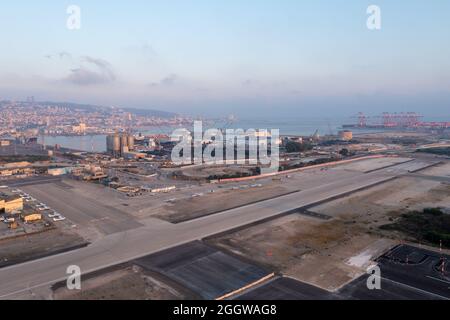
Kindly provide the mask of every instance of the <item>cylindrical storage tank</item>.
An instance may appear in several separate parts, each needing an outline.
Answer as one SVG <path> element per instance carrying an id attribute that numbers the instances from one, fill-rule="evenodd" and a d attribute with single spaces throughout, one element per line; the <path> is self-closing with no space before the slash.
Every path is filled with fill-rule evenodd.
<path id="1" fill-rule="evenodd" d="M 116 134 L 115 136 L 114 134 L 113 143 L 113 151 L 117 153 L 120 153 L 121 147 L 121 145 L 120 136 Z"/>
<path id="2" fill-rule="evenodd" d="M 113 151 L 113 136 L 109 135 L 106 138 L 107 151 L 108 153 L 112 153 Z"/>
<path id="3" fill-rule="evenodd" d="M 128 139 L 126 134 L 123 134 L 121 137 L 121 148 L 128 146 Z"/>
<path id="4" fill-rule="evenodd" d="M 129 135 L 128 138 L 128 149 L 130 150 L 134 150 L 135 140 L 134 136 L 133 135 Z"/>
<path id="5" fill-rule="evenodd" d="M 339 136 L 340 140 L 347 141 L 349 141 L 353 139 L 353 135 L 352 131 L 346 130 L 339 132 Z"/>

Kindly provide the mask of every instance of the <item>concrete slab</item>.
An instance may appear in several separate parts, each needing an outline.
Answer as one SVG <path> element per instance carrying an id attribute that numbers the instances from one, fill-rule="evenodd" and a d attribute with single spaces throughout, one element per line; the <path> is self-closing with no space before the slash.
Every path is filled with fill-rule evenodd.
<path id="1" fill-rule="evenodd" d="M 269 272 L 261 268 L 209 247 L 198 241 L 197 241 L 142 258 L 135 261 L 136 264 L 153 271 L 157 271 L 180 283 L 200 295 L 206 299 L 215 299 L 229 293 L 239 289 L 268 275 Z"/>

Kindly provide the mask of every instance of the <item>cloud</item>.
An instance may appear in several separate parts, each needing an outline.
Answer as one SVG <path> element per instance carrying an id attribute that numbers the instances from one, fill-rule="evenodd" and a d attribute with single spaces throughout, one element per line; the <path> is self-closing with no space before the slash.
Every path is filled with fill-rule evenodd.
<path id="1" fill-rule="evenodd" d="M 255 86 L 257 83 L 257 81 L 253 79 L 247 79 L 242 82 L 242 86 L 246 87 Z"/>
<path id="2" fill-rule="evenodd" d="M 58 54 L 61 60 L 62 59 L 66 57 L 70 59 L 72 58 L 72 55 L 69 53 L 65 51 L 61 51 L 63 52 L 59 52 Z"/>
<path id="3" fill-rule="evenodd" d="M 162 79 L 158 82 L 154 82 L 149 85 L 152 87 L 162 86 L 169 87 L 174 85 L 178 82 L 179 78 L 178 75 L 174 74 L 170 74 Z"/>
<path id="4" fill-rule="evenodd" d="M 161 80 L 161 84 L 166 86 L 170 86 L 174 85 L 177 81 L 178 80 L 178 76 L 176 74 L 172 74 L 166 77 Z"/>
<path id="5" fill-rule="evenodd" d="M 150 61 L 155 59 L 158 55 L 158 54 L 154 48 L 150 45 L 146 43 L 142 45 L 133 45 L 127 46 L 122 48 L 123 52 L 124 53 L 128 55 L 132 55 L 136 58 L 147 61 L 150 60 Z"/>
<path id="6" fill-rule="evenodd" d="M 68 52 L 64 51 L 62 51 L 55 54 L 49 54 L 45 55 L 45 59 L 46 58 L 51 60 L 55 58 L 60 58 L 61 60 L 65 58 L 72 59 L 72 55 Z"/>
<path id="7" fill-rule="evenodd" d="M 62 80 L 66 82 L 81 86 L 85 86 L 99 84 L 104 84 L 114 82 L 116 79 L 113 69 L 110 63 L 104 60 L 87 56 L 85 56 L 80 59 L 80 65 L 78 68 L 74 68 L 70 70 L 71 74 Z"/>

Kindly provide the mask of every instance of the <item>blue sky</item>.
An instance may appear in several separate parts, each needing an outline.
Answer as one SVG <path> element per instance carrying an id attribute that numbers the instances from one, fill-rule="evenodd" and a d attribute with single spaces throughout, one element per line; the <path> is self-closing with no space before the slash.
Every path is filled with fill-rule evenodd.
<path id="1" fill-rule="evenodd" d="M 417 0 L 371 0 L 309 0 L 198 0 L 66 1 L 42 0 L 38 3 L 21 0 L 0 5 L 0 98 L 20 99 L 32 94 L 39 100 L 58 100 L 146 108 L 156 108 L 186 113 L 225 114 L 232 112 L 250 115 L 257 113 L 262 115 L 330 112 L 350 114 L 358 110 L 374 113 L 385 111 L 420 111 L 434 115 L 447 115 L 450 104 L 450 2 L 446 0 L 421 1 Z M 379 5 L 382 15 L 382 30 L 372 32 L 366 28 L 366 8 L 372 4 Z M 71 31 L 66 28 L 67 8 L 71 3 L 81 7 L 81 30 Z"/>

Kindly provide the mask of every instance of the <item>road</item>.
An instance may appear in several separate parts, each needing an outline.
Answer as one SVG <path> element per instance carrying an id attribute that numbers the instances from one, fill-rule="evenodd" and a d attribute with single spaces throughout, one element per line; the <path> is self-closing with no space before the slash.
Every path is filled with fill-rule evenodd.
<path id="1" fill-rule="evenodd" d="M 26 186 L 35 185 L 39 185 L 47 183 L 53 183 L 61 181 L 61 177 L 45 176 L 35 176 L 30 178 L 15 180 L 8 180 L 0 181 L 1 184 L 5 184 L 9 186 L 9 187 L 16 188 Z"/>
<path id="2" fill-rule="evenodd" d="M 308 206 L 334 198 L 390 180 L 398 175 L 406 174 L 399 164 L 396 170 L 384 169 L 366 174 L 357 172 L 353 176 L 343 179 L 338 179 L 334 182 L 313 187 L 296 193 L 222 212 L 217 214 L 178 224 L 172 224 L 156 219 L 146 219 L 143 226 L 135 229 L 108 235 L 85 248 L 70 252 L 6 268 L 0 270 L 0 299 L 12 299 L 29 298 L 30 294 L 54 283 L 65 279 L 67 267 L 73 265 L 79 266 L 84 274 L 134 259 L 206 237 L 276 216 L 297 208 Z"/>

